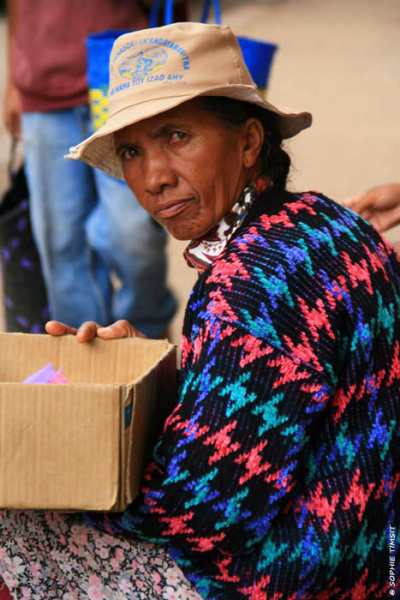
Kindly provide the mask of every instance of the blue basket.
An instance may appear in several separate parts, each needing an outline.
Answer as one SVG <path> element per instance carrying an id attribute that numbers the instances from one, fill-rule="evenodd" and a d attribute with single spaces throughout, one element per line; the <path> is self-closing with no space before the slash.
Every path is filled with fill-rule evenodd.
<path id="1" fill-rule="evenodd" d="M 236 36 L 241 49 L 245 63 L 254 81 L 261 92 L 265 92 L 268 86 L 270 74 L 274 56 L 278 46 L 272 43 L 260 40 L 253 39 L 242 36 Z M 219 0 L 205 0 L 203 8 L 202 19 L 204 23 L 208 21 L 211 4 L 213 4 L 214 14 L 214 19 L 217 24 L 221 24 L 221 13 Z"/>
<path id="2" fill-rule="evenodd" d="M 106 122 L 108 117 L 108 103 L 109 73 L 109 61 L 114 41 L 121 35 L 131 30 L 107 30 L 100 33 L 90 35 L 86 38 L 87 60 L 87 74 L 89 90 L 89 101 L 92 121 L 95 131 Z"/>
<path id="3" fill-rule="evenodd" d="M 269 78 L 275 52 L 277 50 L 277 46 L 271 43 L 244 37 L 237 37 L 237 39 L 241 48 L 244 60 L 249 71 L 253 79 L 260 91 L 265 92 L 268 86 Z"/>

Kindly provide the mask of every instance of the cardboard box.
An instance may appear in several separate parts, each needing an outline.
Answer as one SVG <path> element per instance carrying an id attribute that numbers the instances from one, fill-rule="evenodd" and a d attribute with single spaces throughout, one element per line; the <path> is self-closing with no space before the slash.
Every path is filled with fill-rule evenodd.
<path id="1" fill-rule="evenodd" d="M 166 417 L 176 404 L 176 348 L 166 340 L 158 341 L 131 338 L 106 341 L 97 338 L 88 343 L 79 344 L 73 336 L 54 337 L 47 335 L 11 334 L 2 333 L 0 337 L 0 507 L 18 509 L 85 510 L 123 510 L 139 493 L 141 476 Z M 22 384 L 22 380 L 50 362 L 57 369 L 61 367 L 70 384 Z"/>

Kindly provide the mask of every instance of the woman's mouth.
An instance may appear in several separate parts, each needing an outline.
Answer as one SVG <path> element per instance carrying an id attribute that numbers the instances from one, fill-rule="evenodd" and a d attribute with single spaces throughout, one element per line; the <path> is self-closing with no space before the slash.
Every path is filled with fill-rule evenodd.
<path id="1" fill-rule="evenodd" d="M 167 220 L 176 216 L 185 210 L 188 206 L 192 199 L 190 197 L 189 199 L 179 200 L 171 202 L 162 206 L 157 207 L 154 214 L 156 219 Z"/>

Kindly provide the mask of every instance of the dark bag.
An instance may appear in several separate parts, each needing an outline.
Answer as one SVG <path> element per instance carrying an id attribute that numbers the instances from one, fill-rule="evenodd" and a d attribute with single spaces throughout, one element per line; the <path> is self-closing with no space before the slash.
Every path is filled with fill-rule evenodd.
<path id="1" fill-rule="evenodd" d="M 32 236 L 29 209 L 29 196 L 23 166 L 14 173 L 12 167 L 13 157 L 10 162 L 10 173 L 11 185 L 2 198 L 0 204 L 0 250 L 3 281 L 3 288 L 6 328 L 7 332 L 44 333 L 44 325 L 48 318 L 47 298 L 39 258 L 34 240 Z"/>

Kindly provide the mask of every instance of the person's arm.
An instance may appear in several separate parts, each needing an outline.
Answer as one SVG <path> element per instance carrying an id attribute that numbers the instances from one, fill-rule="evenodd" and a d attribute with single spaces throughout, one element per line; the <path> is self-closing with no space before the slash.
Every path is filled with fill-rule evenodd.
<path id="1" fill-rule="evenodd" d="M 344 205 L 358 213 L 367 220 L 380 232 L 384 232 L 400 223 L 400 183 L 394 183 L 374 187 L 363 193 L 345 200 Z"/>
<path id="2" fill-rule="evenodd" d="M 12 81 L 12 74 L 11 63 L 13 47 L 15 40 L 17 27 L 18 13 L 18 9 L 17 0 L 7 0 L 7 76 L 6 89 L 4 101 L 4 113 L 3 117 L 5 126 L 9 133 L 14 137 L 19 138 L 21 130 L 21 104 L 19 92 Z"/>

